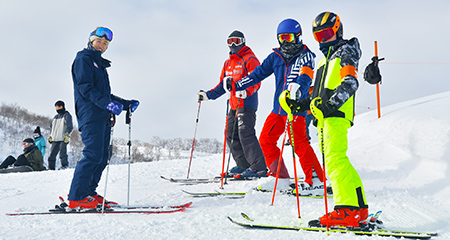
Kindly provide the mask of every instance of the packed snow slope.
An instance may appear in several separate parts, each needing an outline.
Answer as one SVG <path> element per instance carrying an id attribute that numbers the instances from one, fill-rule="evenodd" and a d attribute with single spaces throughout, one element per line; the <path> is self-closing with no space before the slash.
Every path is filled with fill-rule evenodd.
<path id="1" fill-rule="evenodd" d="M 248 230 L 235 225 L 227 220 L 227 215 L 243 221 L 239 212 L 245 212 L 260 223 L 291 225 L 297 225 L 324 215 L 324 201 L 320 199 L 300 199 L 301 219 L 297 218 L 296 198 L 283 195 L 276 195 L 274 206 L 270 205 L 272 194 L 252 192 L 251 188 L 257 185 L 259 181 L 231 182 L 224 187 L 226 191 L 251 191 L 242 199 L 231 199 L 222 197 L 208 198 L 192 198 L 180 190 L 211 191 L 219 189 L 219 184 L 183 185 L 173 183 L 160 179 L 160 175 L 177 178 L 186 178 L 190 153 L 185 153 L 180 159 L 136 164 L 131 164 L 131 181 L 130 204 L 175 204 L 193 201 L 193 206 L 183 212 L 159 215 L 124 214 L 118 215 L 67 215 L 10 217 L 4 214 L 16 211 L 45 211 L 59 203 L 58 196 L 66 197 L 74 169 L 28 173 L 0 174 L 0 239 L 314 239 L 390 239 L 380 237 L 358 236 L 351 234 L 331 234 L 297 231 L 269 230 Z M 388 228 L 412 231 L 438 232 L 436 239 L 450 239 L 450 171 L 448 167 L 450 156 L 450 91 L 382 108 L 382 116 L 379 120 L 375 111 L 356 116 L 355 124 L 349 131 L 349 157 L 362 178 L 370 211 L 384 210 L 381 218 Z M 127 165 L 111 165 L 107 187 L 107 199 L 127 203 Z M 189 178 L 204 178 L 218 175 L 221 170 L 222 154 L 210 155 L 195 153 Z M 284 157 L 293 177 L 293 167 L 290 147 L 285 147 Z M 104 193 L 105 173 L 99 187 L 100 194 Z M 317 142 L 312 144 L 320 159 Z M 330 199 L 330 210 L 334 202 Z M 314 134 L 316 128 L 310 128 Z"/>

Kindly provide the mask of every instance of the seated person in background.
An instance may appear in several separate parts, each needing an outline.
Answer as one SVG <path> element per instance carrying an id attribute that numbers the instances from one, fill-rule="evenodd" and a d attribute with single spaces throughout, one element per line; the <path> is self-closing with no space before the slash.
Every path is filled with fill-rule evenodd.
<path id="1" fill-rule="evenodd" d="M 34 140 L 30 138 L 28 138 L 23 141 L 24 151 L 24 153 L 18 156 L 17 159 L 10 155 L 0 164 L 0 169 L 5 169 L 12 165 L 15 167 L 23 166 L 27 166 L 31 167 L 34 171 L 40 171 L 45 170 L 45 168 L 43 164 L 43 159 L 41 151 L 39 150 L 35 144 Z"/>

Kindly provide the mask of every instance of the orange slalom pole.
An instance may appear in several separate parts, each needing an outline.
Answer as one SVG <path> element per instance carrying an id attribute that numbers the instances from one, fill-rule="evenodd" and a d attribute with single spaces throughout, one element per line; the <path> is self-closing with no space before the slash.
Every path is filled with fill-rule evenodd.
<path id="1" fill-rule="evenodd" d="M 377 101 L 378 117 L 379 118 L 381 118 L 381 114 L 380 99 L 380 93 L 379 84 L 381 83 L 377 83 L 376 85 Z M 379 57 L 378 56 L 377 41 L 374 41 L 375 57 Z"/>

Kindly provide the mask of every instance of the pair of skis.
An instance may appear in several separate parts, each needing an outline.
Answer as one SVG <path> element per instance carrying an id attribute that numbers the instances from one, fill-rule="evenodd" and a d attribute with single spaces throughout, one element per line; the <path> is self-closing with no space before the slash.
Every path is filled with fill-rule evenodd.
<path id="1" fill-rule="evenodd" d="M 221 177 L 205 178 L 185 178 L 187 179 L 179 178 L 170 178 L 162 176 L 159 176 L 163 179 L 174 183 L 187 184 L 185 185 L 201 184 L 216 183 L 220 183 L 221 181 Z M 247 181 L 259 179 L 260 178 L 234 178 L 230 176 L 227 181 Z"/>
<path id="2" fill-rule="evenodd" d="M 155 214 L 172 213 L 184 211 L 187 208 L 192 205 L 192 202 L 182 204 L 178 205 L 169 205 L 165 206 L 161 205 L 159 206 L 149 205 L 145 205 L 125 206 L 119 205 L 109 208 L 102 209 L 101 207 L 93 209 L 75 210 L 77 209 L 68 210 L 60 205 L 56 205 L 55 208 L 45 212 L 20 212 L 8 213 L 5 215 L 12 216 L 40 215 L 70 214 L 129 214 L 133 213 L 146 214 Z"/>
<path id="3" fill-rule="evenodd" d="M 241 192 L 228 192 L 218 191 L 216 190 L 212 192 L 192 192 L 184 190 L 181 190 L 185 193 L 190 195 L 194 197 L 214 197 L 221 196 L 231 198 L 243 198 L 248 192 L 243 191 Z M 309 195 L 299 195 L 299 197 L 304 198 L 324 198 L 323 194 L 319 196 Z M 293 190 L 289 190 L 285 191 L 279 193 L 284 194 L 291 196 L 296 196 L 296 195 L 293 191 L 295 190 L 291 189 Z M 255 188 L 256 191 L 265 192 L 267 191 L 256 190 Z M 329 197 L 333 197 L 331 196 L 326 196 Z"/>
<path id="4" fill-rule="evenodd" d="M 239 226 L 247 228 L 256 229 L 274 229 L 285 230 L 308 231 L 318 232 L 337 233 L 352 233 L 356 235 L 370 236 L 399 237 L 417 239 L 429 239 L 434 236 L 437 236 L 437 233 L 420 232 L 404 231 L 383 229 L 376 226 L 377 221 L 379 222 L 378 218 L 381 213 L 381 210 L 375 214 L 370 214 L 367 220 L 362 222 L 363 227 L 357 228 L 333 227 L 328 228 L 324 226 L 325 227 L 288 226 L 265 224 L 257 224 L 253 223 L 255 220 L 244 213 L 241 213 L 241 216 L 249 222 L 244 222 L 235 220 L 228 215 L 228 219 L 233 223 Z"/>

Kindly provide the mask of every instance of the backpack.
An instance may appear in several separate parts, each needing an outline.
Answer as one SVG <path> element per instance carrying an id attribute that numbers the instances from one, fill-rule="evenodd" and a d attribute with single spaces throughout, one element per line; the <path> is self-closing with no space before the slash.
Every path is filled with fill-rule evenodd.
<path id="1" fill-rule="evenodd" d="M 381 83 L 382 77 L 378 66 L 378 62 L 384 60 L 384 58 L 378 59 L 377 55 L 372 58 L 372 63 L 371 63 L 367 66 L 366 67 L 364 73 L 364 80 L 368 82 L 370 84 L 374 84 Z"/>

